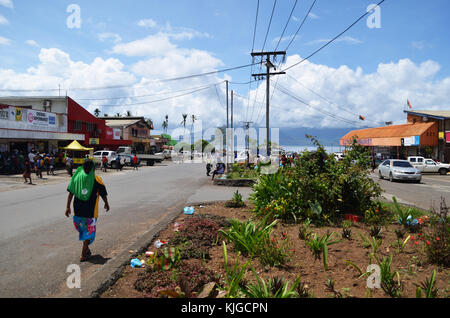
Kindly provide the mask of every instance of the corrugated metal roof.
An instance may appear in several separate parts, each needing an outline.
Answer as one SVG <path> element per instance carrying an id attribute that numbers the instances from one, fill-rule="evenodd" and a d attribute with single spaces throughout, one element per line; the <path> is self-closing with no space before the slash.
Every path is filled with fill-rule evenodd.
<path id="1" fill-rule="evenodd" d="M 448 118 L 450 118 L 450 110 L 405 110 L 405 112 L 410 114 L 422 116 L 425 115 L 437 117 Z"/>
<path id="2" fill-rule="evenodd" d="M 137 119 L 131 119 L 113 120 L 105 119 L 106 125 L 110 127 L 125 127 L 129 126 L 138 122 L 140 122 L 140 119 L 136 120 Z"/>
<path id="3" fill-rule="evenodd" d="M 351 139 L 355 136 L 360 139 L 371 138 L 380 138 L 399 137 L 403 137 L 420 136 L 433 125 L 436 124 L 433 122 L 429 122 L 425 123 L 416 123 L 397 125 L 387 126 L 381 127 L 356 130 L 351 131 L 340 139 Z"/>

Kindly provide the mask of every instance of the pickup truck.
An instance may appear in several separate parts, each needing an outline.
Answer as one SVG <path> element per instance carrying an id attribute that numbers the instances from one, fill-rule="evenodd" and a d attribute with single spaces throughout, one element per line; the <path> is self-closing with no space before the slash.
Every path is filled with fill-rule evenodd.
<path id="1" fill-rule="evenodd" d="M 146 162 L 147 166 L 153 166 L 155 162 L 160 162 L 164 160 L 164 155 L 162 154 L 154 154 L 140 153 L 132 152 L 131 147 L 121 146 L 117 149 L 117 154 L 122 155 L 129 155 L 129 156 L 136 154 L 140 162 Z"/>
<path id="2" fill-rule="evenodd" d="M 424 173 L 439 173 L 442 175 L 446 175 L 450 170 L 450 165 L 442 163 L 436 162 L 434 160 L 425 158 L 420 156 L 409 156 L 408 159 L 412 166 Z"/>

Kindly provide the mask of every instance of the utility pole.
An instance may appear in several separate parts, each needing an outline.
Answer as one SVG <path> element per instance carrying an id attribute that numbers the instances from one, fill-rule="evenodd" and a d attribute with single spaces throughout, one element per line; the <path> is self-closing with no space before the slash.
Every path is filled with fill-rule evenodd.
<path id="1" fill-rule="evenodd" d="M 265 56 L 266 73 L 252 74 L 253 77 L 258 78 L 266 78 L 266 137 L 266 146 L 267 156 L 270 156 L 271 151 L 270 147 L 269 134 L 270 128 L 269 123 L 270 113 L 270 75 L 278 75 L 285 74 L 285 72 L 275 72 L 271 73 L 270 70 L 272 68 L 276 70 L 276 68 L 271 61 L 271 56 L 275 57 L 275 60 L 278 55 L 282 55 L 284 61 L 286 53 L 285 51 L 275 51 L 271 52 L 252 52 L 251 55 L 254 59 L 255 56 L 261 56 L 261 65 Z"/>
<path id="2" fill-rule="evenodd" d="M 227 128 L 229 128 L 229 119 L 228 106 L 229 108 L 228 103 L 228 94 L 229 96 L 228 89 L 228 80 L 224 81 L 226 82 L 226 106 L 227 110 L 226 108 L 227 121 L 226 119 L 227 123 Z"/>
<path id="3" fill-rule="evenodd" d="M 246 154 L 246 163 L 249 164 L 249 132 L 249 127 L 252 122 L 244 122 L 244 125 L 246 129 L 246 142 L 245 146 Z"/>

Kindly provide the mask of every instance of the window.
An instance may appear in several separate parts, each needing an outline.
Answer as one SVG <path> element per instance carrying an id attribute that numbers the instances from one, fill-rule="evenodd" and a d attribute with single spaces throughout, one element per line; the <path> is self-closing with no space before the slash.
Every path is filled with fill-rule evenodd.
<path id="1" fill-rule="evenodd" d="M 101 154 L 101 152 L 96 152 L 92 155 L 96 156 L 100 156 Z"/>
<path id="2" fill-rule="evenodd" d="M 82 130 L 82 121 L 80 121 L 76 120 L 74 123 L 74 130 Z"/>
<path id="3" fill-rule="evenodd" d="M 417 158 L 417 162 L 422 163 L 423 162 L 423 158 Z"/>
<path id="4" fill-rule="evenodd" d="M 90 122 L 86 123 L 86 131 L 89 132 L 93 132 L 95 129 L 95 124 L 93 123 L 88 123 Z"/>
<path id="5" fill-rule="evenodd" d="M 394 161 L 393 166 L 396 167 L 412 167 L 410 163 L 405 161 Z"/>
<path id="6" fill-rule="evenodd" d="M 103 151 L 102 156 L 108 156 L 108 152 L 104 152 Z"/>
<path id="7" fill-rule="evenodd" d="M 414 162 L 416 162 L 416 158 L 410 158 L 410 162 L 416 163 Z"/>

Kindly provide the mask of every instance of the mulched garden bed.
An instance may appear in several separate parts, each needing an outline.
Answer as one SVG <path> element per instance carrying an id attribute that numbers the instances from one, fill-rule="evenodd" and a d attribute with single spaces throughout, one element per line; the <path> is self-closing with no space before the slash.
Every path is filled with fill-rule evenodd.
<path id="1" fill-rule="evenodd" d="M 181 214 L 167 229 L 161 232 L 155 240 L 167 241 L 167 244 L 158 249 L 154 243 L 147 250 L 161 254 L 164 247 L 174 246 L 173 241 L 179 247 L 184 263 L 175 271 L 171 269 L 166 271 L 148 272 L 146 267 L 142 268 L 128 266 L 124 269 L 122 277 L 100 297 L 104 298 L 174 297 L 178 294 L 159 292 L 165 290 L 180 290 L 180 284 L 184 284 L 181 289 L 190 291 L 192 296 L 198 296 L 206 283 L 221 285 L 225 276 L 223 247 L 221 239 L 210 239 L 218 228 L 227 226 L 227 219 L 235 219 L 245 221 L 255 216 L 251 213 L 252 207 L 249 203 L 244 208 L 227 208 L 222 202 L 210 205 L 196 206 L 194 215 Z M 359 272 L 353 267 L 348 265 L 345 261 L 350 261 L 365 271 L 369 263 L 369 255 L 371 247 L 365 248 L 360 233 L 369 238 L 370 226 L 360 223 L 354 223 L 352 227 L 352 238 L 329 246 L 328 257 L 328 270 L 325 271 L 322 261 L 315 258 L 305 241 L 299 238 L 299 224 L 284 224 L 280 222 L 275 226 L 273 237 L 279 241 L 286 240 L 289 244 L 290 260 L 281 267 L 262 266 L 258 259 L 254 258 L 252 264 L 259 276 L 266 279 L 280 277 L 292 284 L 299 275 L 301 281 L 313 297 L 324 298 L 339 296 L 365 298 L 367 294 L 367 277 L 361 277 Z M 399 272 L 403 286 L 402 297 L 416 297 L 416 284 L 420 284 L 432 275 L 433 270 L 436 270 L 436 288 L 438 288 L 438 297 L 450 297 L 450 269 L 428 263 L 424 250 L 426 242 L 420 240 L 417 233 L 405 233 L 412 236 L 401 253 L 395 245 L 397 238 L 395 230 L 401 229 L 401 225 L 391 224 L 387 228 L 383 225 L 381 235 L 382 243 L 377 254 L 381 257 L 393 255 L 391 269 Z M 180 230 L 188 224 L 192 235 L 198 234 L 194 244 L 181 240 L 176 228 L 181 224 Z M 312 227 L 311 231 L 321 236 L 329 232 L 336 232 L 334 239 L 341 239 L 342 227 Z M 228 242 L 227 246 L 229 267 L 237 257 L 232 244 Z M 381 289 L 372 289 L 371 297 L 390 297 Z M 248 269 L 243 281 L 255 281 L 254 273 Z M 329 279 L 335 280 L 334 293 L 326 285 Z M 208 295 L 212 297 L 221 296 L 220 290 L 216 288 Z M 239 259 L 241 263 L 246 263 L 249 259 L 241 255 Z M 202 216 L 202 221 L 189 224 L 195 218 Z M 148 256 L 141 255 L 136 258 L 148 261 Z M 206 227 L 205 231 L 199 228 L 199 223 Z"/>

